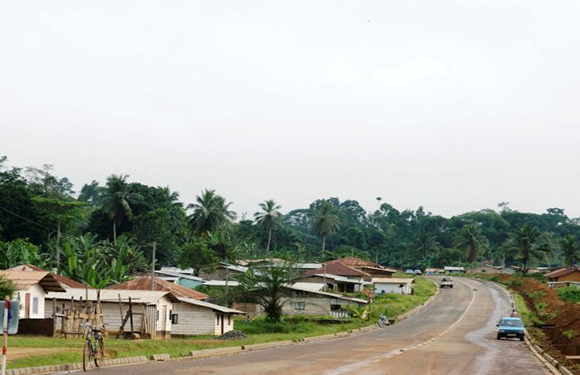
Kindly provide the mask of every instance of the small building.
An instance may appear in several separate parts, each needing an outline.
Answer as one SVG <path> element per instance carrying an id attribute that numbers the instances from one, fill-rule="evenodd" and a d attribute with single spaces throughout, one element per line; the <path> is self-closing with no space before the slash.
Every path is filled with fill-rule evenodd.
<path id="1" fill-rule="evenodd" d="M 195 290 L 158 278 L 154 278 L 154 291 L 161 291 L 170 292 L 177 297 L 182 297 L 200 300 L 204 300 L 210 297 L 205 294 Z M 131 290 L 150 291 L 152 290 L 151 283 L 151 276 L 145 276 L 107 287 L 107 289 L 118 289 Z"/>
<path id="2" fill-rule="evenodd" d="M 363 281 L 352 280 L 345 277 L 331 274 L 323 274 L 315 274 L 301 277 L 296 279 L 296 283 L 307 284 L 311 283 L 319 285 L 318 290 L 322 290 L 326 284 L 326 289 L 339 293 L 351 293 L 360 292 L 363 288 Z"/>
<path id="3" fill-rule="evenodd" d="M 160 270 L 155 270 L 155 277 L 190 289 L 194 289 L 204 283 L 204 279 L 199 277 L 194 276 L 190 274 L 182 273 L 168 270 L 164 267 Z"/>
<path id="4" fill-rule="evenodd" d="M 52 318 L 54 313 L 61 313 L 66 309 L 70 309 L 74 306 L 79 306 L 83 303 L 96 305 L 98 298 L 97 293 L 100 293 L 100 303 L 103 321 L 108 331 L 112 333 L 117 333 L 123 324 L 129 310 L 133 311 L 132 322 L 133 328 L 128 320 L 123 327 L 123 334 L 140 333 L 145 338 L 170 338 L 172 329 L 172 312 L 174 304 L 180 302 L 178 298 L 168 291 L 149 291 L 117 289 L 106 289 L 98 291 L 94 289 L 76 289 L 72 288 L 60 293 L 47 293 L 46 298 L 46 308 L 44 317 Z M 59 327 L 57 323 L 56 328 L 58 333 Z"/>
<path id="5" fill-rule="evenodd" d="M 580 282 L 580 268 L 562 268 L 555 271 L 546 274 L 545 277 L 551 282 Z"/>
<path id="6" fill-rule="evenodd" d="M 286 286 L 292 296 L 285 298 L 282 310 L 284 315 L 318 315 L 322 316 L 326 315 L 338 318 L 346 318 L 350 317 L 350 310 L 354 308 L 359 308 L 367 305 L 368 301 L 364 299 L 346 297 L 339 294 L 320 291 L 315 291 L 307 289 L 298 285 Z"/>
<path id="7" fill-rule="evenodd" d="M 412 285 L 414 282 L 414 278 L 374 278 L 372 281 L 374 286 L 374 290 L 376 295 L 388 293 L 400 294 L 405 295 L 413 293 Z"/>
<path id="8" fill-rule="evenodd" d="M 19 319 L 44 319 L 45 313 L 45 297 L 48 292 L 64 292 L 65 289 L 55 276 L 49 272 L 45 271 L 41 272 L 17 271 L 8 270 L 6 271 L 0 271 L 0 275 L 12 281 L 16 289 L 14 298 L 20 301 L 20 310 Z"/>
<path id="9" fill-rule="evenodd" d="M 481 266 L 472 267 L 467 269 L 465 273 L 472 274 L 483 274 L 481 273 L 490 274 L 499 274 L 502 268 L 500 265 L 499 267 L 488 265 L 479 265 Z"/>
<path id="10" fill-rule="evenodd" d="M 188 336 L 197 335 L 222 335 L 234 329 L 234 315 L 246 315 L 245 312 L 194 299 L 179 297 L 179 303 L 174 303 L 171 317 L 172 321 L 172 335 Z"/>
<path id="11" fill-rule="evenodd" d="M 325 263 L 322 268 L 314 270 L 309 270 L 303 273 L 303 276 L 310 276 L 320 274 L 329 274 L 343 277 L 347 279 L 361 283 L 365 280 L 371 281 L 372 277 L 371 275 L 367 273 L 349 266 L 339 263 Z"/>
<path id="12" fill-rule="evenodd" d="M 425 274 L 428 276 L 440 275 L 445 273 L 444 269 L 438 268 L 428 268 L 425 270 Z"/>
<path id="13" fill-rule="evenodd" d="M 464 274 L 465 272 L 465 268 L 463 267 L 459 267 L 445 266 L 444 268 L 445 274 L 452 275 Z"/>

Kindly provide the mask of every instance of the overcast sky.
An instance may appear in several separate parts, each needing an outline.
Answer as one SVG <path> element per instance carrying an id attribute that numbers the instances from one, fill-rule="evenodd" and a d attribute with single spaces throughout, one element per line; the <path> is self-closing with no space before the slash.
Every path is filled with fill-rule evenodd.
<path id="1" fill-rule="evenodd" d="M 357 200 L 368 210 L 377 208 L 376 196 L 400 209 L 419 207 L 445 216 L 485 208 L 496 208 L 499 202 L 509 201 L 513 209 L 541 212 L 550 207 L 563 207 L 570 216 L 580 216 L 580 1 L 490 0 L 345 1 L 161 0 L 36 1 L 5 0 L 0 3 L 0 155 L 7 155 L 14 166 L 54 164 L 58 175 L 70 177 L 78 191 L 83 184 L 95 179 L 102 183 L 112 173 L 130 174 L 131 180 L 153 185 L 168 185 L 190 203 L 203 188 L 213 188 L 233 202 L 235 211 L 253 213 L 261 200 L 272 198 L 283 205 L 283 211 L 307 206 L 313 199 L 333 196 Z"/>

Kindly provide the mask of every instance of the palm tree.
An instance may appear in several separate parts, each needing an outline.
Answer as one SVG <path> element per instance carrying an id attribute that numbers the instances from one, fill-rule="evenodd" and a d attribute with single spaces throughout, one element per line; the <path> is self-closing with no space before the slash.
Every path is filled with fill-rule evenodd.
<path id="1" fill-rule="evenodd" d="M 179 201 L 179 193 L 170 189 L 169 186 L 165 186 L 167 187 L 160 187 L 161 192 L 167 200 L 172 205 L 175 207 L 183 207 L 183 203 Z"/>
<path id="2" fill-rule="evenodd" d="M 527 273 L 527 271 L 529 262 L 538 257 L 542 254 L 550 250 L 550 244 L 545 235 L 541 233 L 537 227 L 527 224 L 525 224 L 517 229 L 510 237 L 507 243 L 507 248 L 515 254 L 515 258 L 521 260 L 523 265 L 523 271 L 524 277 Z"/>
<path id="3" fill-rule="evenodd" d="M 437 255 L 436 254 L 440 247 L 440 244 L 435 236 L 431 234 L 424 230 L 421 230 L 418 235 L 416 242 L 416 252 L 422 259 L 425 262 L 430 266 L 432 257 Z"/>
<path id="4" fill-rule="evenodd" d="M 259 204 L 259 205 L 263 212 L 256 212 L 254 215 L 256 222 L 262 225 L 268 234 L 268 239 L 266 252 L 269 252 L 270 246 L 271 245 L 272 229 L 276 226 L 280 224 L 282 218 L 282 214 L 278 210 L 282 207 L 273 200 L 267 200 L 264 202 Z"/>
<path id="5" fill-rule="evenodd" d="M 236 213 L 229 210 L 231 203 L 226 203 L 225 199 L 215 193 L 215 190 L 211 190 L 205 189 L 200 195 L 196 197 L 196 203 L 189 204 L 186 209 L 193 209 L 193 213 L 188 217 L 191 227 L 199 234 L 205 236 L 209 232 L 216 230 L 236 217 Z"/>
<path id="6" fill-rule="evenodd" d="M 456 246 L 466 252 L 468 262 L 471 263 L 476 259 L 477 255 L 486 249 L 488 245 L 488 240 L 482 232 L 480 227 L 475 224 L 466 224 L 461 230 L 459 234 Z"/>
<path id="7" fill-rule="evenodd" d="M 129 176 L 127 175 L 111 175 L 107 180 L 106 186 L 103 195 L 101 199 L 102 209 L 109 217 L 112 221 L 113 227 L 113 241 L 116 243 L 117 234 L 116 229 L 122 222 L 125 217 L 129 220 L 132 220 L 133 214 L 129 202 L 129 198 L 128 185 L 126 181 Z"/>
<path id="8" fill-rule="evenodd" d="M 322 239 L 322 255 L 325 250 L 325 240 L 327 235 L 333 232 L 340 227 L 341 223 L 339 217 L 335 213 L 335 209 L 333 205 L 326 200 L 322 200 L 311 217 L 310 224 L 312 228 Z"/>
<path id="9" fill-rule="evenodd" d="M 579 258 L 578 253 L 580 248 L 576 239 L 573 235 L 566 235 L 561 241 L 560 245 L 563 252 L 564 258 L 564 263 L 567 268 L 572 268 L 574 264 Z"/>

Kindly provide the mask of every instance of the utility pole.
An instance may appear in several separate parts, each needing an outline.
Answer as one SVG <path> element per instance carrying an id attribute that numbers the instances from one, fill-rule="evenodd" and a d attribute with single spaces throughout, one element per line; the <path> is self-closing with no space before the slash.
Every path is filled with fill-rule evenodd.
<path id="1" fill-rule="evenodd" d="M 154 282 L 155 277 L 155 273 L 156 253 L 156 243 L 154 240 L 153 244 L 152 257 L 151 279 L 151 290 L 154 291 L 155 289 L 155 280 Z"/>
<path id="2" fill-rule="evenodd" d="M 326 291 L 327 287 L 326 280 L 326 261 L 324 264 L 323 273 L 324 271 L 323 276 L 323 291 Z"/>

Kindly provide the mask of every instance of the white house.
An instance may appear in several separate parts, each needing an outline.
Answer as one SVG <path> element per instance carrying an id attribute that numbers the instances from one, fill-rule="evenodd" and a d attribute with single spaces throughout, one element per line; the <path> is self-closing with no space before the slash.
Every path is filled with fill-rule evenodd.
<path id="1" fill-rule="evenodd" d="M 372 280 L 374 287 L 375 292 L 378 296 L 378 294 L 392 293 L 399 294 L 412 294 L 412 284 L 415 280 L 412 278 L 373 278 Z"/>
<path id="2" fill-rule="evenodd" d="M 245 315 L 246 313 L 241 311 L 198 300 L 183 297 L 179 297 L 179 302 L 173 304 L 172 317 L 172 334 L 184 336 L 199 335 L 221 335 L 234 329 L 234 315 Z"/>
<path id="3" fill-rule="evenodd" d="M 0 271 L 0 276 L 3 276 L 12 281 L 16 288 L 14 298 L 20 301 L 20 310 L 19 319 L 44 319 L 45 313 L 45 297 L 48 292 L 64 292 L 65 290 L 61 283 L 50 273 L 46 271 L 42 272 L 14 271 L 9 270 L 7 271 Z"/>
<path id="4" fill-rule="evenodd" d="M 445 274 L 455 275 L 458 274 L 464 274 L 465 272 L 465 268 L 463 267 L 459 267 L 445 266 L 444 268 Z"/>

